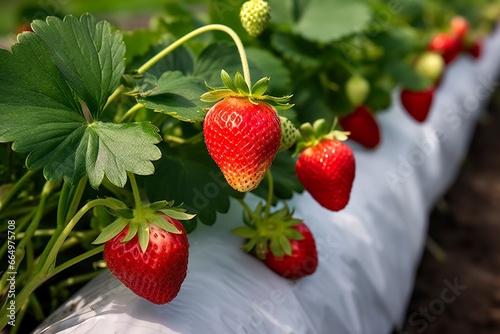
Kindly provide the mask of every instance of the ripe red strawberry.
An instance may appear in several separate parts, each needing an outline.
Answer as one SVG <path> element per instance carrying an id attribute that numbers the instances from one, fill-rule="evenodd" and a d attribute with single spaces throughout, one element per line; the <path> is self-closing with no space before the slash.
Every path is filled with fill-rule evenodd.
<path id="1" fill-rule="evenodd" d="M 302 222 L 292 227 L 304 237 L 300 240 L 290 240 L 292 251 L 291 255 L 276 256 L 269 249 L 266 255 L 264 262 L 268 267 L 279 275 L 286 278 L 293 279 L 299 279 L 312 274 L 316 271 L 318 264 L 318 257 L 314 238 L 308 227 Z"/>
<path id="2" fill-rule="evenodd" d="M 428 47 L 428 51 L 433 51 L 441 54 L 446 64 L 451 63 L 457 57 L 461 50 L 461 42 L 456 36 L 452 36 L 448 34 L 444 33 L 439 33 L 432 39 Z"/>
<path id="3" fill-rule="evenodd" d="M 481 40 L 476 40 L 466 49 L 467 53 L 475 59 L 479 59 L 481 57 L 483 46 L 483 41 Z"/>
<path id="4" fill-rule="evenodd" d="M 221 78 L 226 87 L 218 88 L 213 88 L 207 85 L 210 91 L 202 95 L 202 101 L 213 102 L 223 99 L 214 105 L 206 114 L 203 126 L 204 140 L 209 153 L 221 170 L 228 183 L 237 191 L 246 192 L 257 188 L 276 156 L 282 137 L 282 129 L 278 114 L 271 106 L 283 108 L 292 107 L 288 103 L 290 96 L 279 98 L 263 95 L 269 84 L 269 78 L 264 78 L 260 80 L 250 89 L 240 73 L 236 73 L 234 83 L 225 71 L 221 71 Z"/>
<path id="5" fill-rule="evenodd" d="M 469 24 L 468 20 L 461 16 L 456 16 L 451 20 L 450 24 L 451 32 L 461 41 L 463 41 L 469 30 Z"/>
<path id="6" fill-rule="evenodd" d="M 351 113 L 339 119 L 340 124 L 344 130 L 350 132 L 349 138 L 368 148 L 374 149 L 380 142 L 380 130 L 377 122 L 374 116 L 367 106 L 362 105 L 358 107 Z"/>
<path id="7" fill-rule="evenodd" d="M 298 279 L 314 273 L 318 264 L 318 257 L 314 238 L 310 230 L 301 220 L 292 217 L 292 213 L 286 205 L 276 212 L 269 213 L 270 203 L 268 202 L 265 208 L 261 203 L 252 211 L 248 205 L 244 205 L 245 210 L 243 216 L 246 225 L 231 230 L 235 235 L 244 238 L 246 241 L 242 248 L 245 251 L 255 256 L 262 261 L 272 270 L 283 277 L 293 279 Z M 272 193 L 271 185 L 268 189 L 270 198 Z"/>
<path id="8" fill-rule="evenodd" d="M 280 145 L 282 132 L 281 125 L 278 115 L 271 107 L 264 103 L 254 104 L 246 97 L 227 97 L 213 106 L 207 113 L 203 127 L 205 141 L 208 151 L 223 173 L 228 183 L 235 189 L 241 192 L 246 192 L 255 189 L 264 177 L 266 172 L 270 167 Z"/>
<path id="9" fill-rule="evenodd" d="M 149 224 L 149 241 L 146 251 L 142 253 L 137 234 L 128 242 L 122 242 L 129 232 L 128 226 L 113 238 L 105 243 L 104 250 L 104 258 L 111 273 L 115 276 L 126 286 L 136 294 L 156 304 L 166 304 L 176 297 L 187 274 L 188 254 L 189 245 L 187 236 L 182 224 L 177 220 L 162 214 L 163 219 L 177 228 L 182 233 L 176 234 L 168 232 L 156 225 Z"/>
<path id="10" fill-rule="evenodd" d="M 307 148 L 303 150 L 296 163 L 296 175 L 304 187 L 318 203 L 329 210 L 338 211 L 344 208 L 349 201 L 351 190 L 355 175 L 355 160 L 351 149 L 343 143 L 335 139 L 329 139 L 325 138 L 315 145 Z"/>
<path id="11" fill-rule="evenodd" d="M 407 89 L 403 89 L 401 92 L 401 100 L 402 104 L 412 118 L 419 122 L 424 122 L 428 115 L 431 107 L 435 90 L 435 86 L 432 86 L 427 89 L 422 91 L 414 91 Z"/>

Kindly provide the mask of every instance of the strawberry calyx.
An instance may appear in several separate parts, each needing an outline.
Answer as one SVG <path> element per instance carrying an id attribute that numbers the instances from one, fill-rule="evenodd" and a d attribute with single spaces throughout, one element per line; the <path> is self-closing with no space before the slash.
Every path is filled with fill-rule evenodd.
<path id="1" fill-rule="evenodd" d="M 233 229 L 232 233 L 237 236 L 247 240 L 242 246 L 243 250 L 249 253 L 254 253 L 259 259 L 264 260 L 270 250 L 275 257 L 281 257 L 285 255 L 292 256 L 292 248 L 290 240 L 301 240 L 305 237 L 293 227 L 301 223 L 300 219 L 293 218 L 293 213 L 286 205 L 281 209 L 268 215 L 263 204 L 260 201 L 254 211 L 245 210 L 243 214 L 243 219 L 246 225 Z"/>
<path id="2" fill-rule="evenodd" d="M 245 80 L 243 76 L 240 72 L 236 72 L 234 79 L 234 81 L 225 70 L 221 70 L 221 78 L 224 85 L 223 87 L 213 87 L 206 83 L 205 84 L 208 90 L 208 91 L 201 96 L 201 101 L 206 102 L 216 102 L 227 97 L 241 97 L 248 98 L 249 101 L 256 105 L 263 102 L 279 110 L 285 110 L 294 106 L 289 103 L 292 95 L 289 95 L 281 97 L 276 97 L 265 94 L 268 88 L 270 81 L 270 77 L 265 77 L 259 80 L 251 87 Z"/>
<path id="3" fill-rule="evenodd" d="M 98 237 L 91 244 L 99 244 L 104 243 L 112 239 L 128 226 L 129 228 L 127 235 L 120 241 L 124 243 L 132 240 L 136 234 L 142 252 L 145 253 L 149 243 L 149 233 L 151 225 L 156 225 L 169 233 L 178 234 L 183 233 L 178 228 L 166 220 L 161 216 L 166 216 L 178 220 L 187 220 L 192 219 L 195 215 L 186 213 L 186 210 L 178 206 L 173 206 L 174 202 L 159 201 L 131 209 L 124 204 L 119 206 L 110 207 L 106 207 L 107 211 L 116 218 L 112 223 L 102 230 Z"/>
<path id="4" fill-rule="evenodd" d="M 296 149 L 293 156 L 296 156 L 304 150 L 309 147 L 315 146 L 325 139 L 334 139 L 340 141 L 344 141 L 348 139 L 350 132 L 346 131 L 337 130 L 336 127 L 337 121 L 335 121 L 332 127 L 328 127 L 327 123 L 325 119 L 318 119 L 312 124 L 308 122 L 301 125 L 299 129 L 300 135 L 298 137 Z"/>

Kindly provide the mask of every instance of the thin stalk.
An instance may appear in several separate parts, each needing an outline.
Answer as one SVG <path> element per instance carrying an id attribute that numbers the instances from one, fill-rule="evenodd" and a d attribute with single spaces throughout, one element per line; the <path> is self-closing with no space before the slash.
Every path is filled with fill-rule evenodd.
<path id="1" fill-rule="evenodd" d="M 160 60 L 181 45 L 188 41 L 188 40 L 206 32 L 218 30 L 226 33 L 232 38 L 238 50 L 242 65 L 243 75 L 248 86 L 251 87 L 250 73 L 249 68 L 247 57 L 245 52 L 244 47 L 238 35 L 230 28 L 224 25 L 218 24 L 211 24 L 199 28 L 189 33 L 177 40 L 173 43 L 164 49 L 140 67 L 137 71 L 140 75 L 145 72 Z"/>
<path id="2" fill-rule="evenodd" d="M 130 172 L 128 172 L 128 174 L 130 182 L 132 188 L 133 198 L 134 196 L 135 209 L 139 217 L 142 216 L 143 210 L 142 201 L 141 201 L 139 189 L 134 174 Z"/>
<path id="3" fill-rule="evenodd" d="M 72 266 L 93 256 L 102 252 L 104 248 L 104 245 L 100 245 L 78 256 L 71 259 L 56 267 L 52 273 L 51 273 L 49 278 L 56 275 L 62 271 Z"/>
<path id="4" fill-rule="evenodd" d="M 274 184 L 272 174 L 270 170 L 269 169 L 266 173 L 266 177 L 268 182 L 268 195 L 264 213 L 264 221 L 267 221 L 268 217 L 269 217 L 270 207 L 272 203 L 274 192 Z"/>
<path id="5" fill-rule="evenodd" d="M 83 206 L 67 224 L 61 232 L 59 226 L 56 232 L 49 241 L 42 254 L 32 274 L 24 287 L 16 297 L 16 312 L 25 305 L 32 293 L 49 278 L 67 267 L 67 263 L 55 268 L 55 260 L 60 249 L 65 240 L 79 220 L 90 210 L 94 207 L 100 205 L 109 205 L 109 201 L 105 199 L 96 199 L 89 202 Z M 7 308 L 0 309 L 0 328 L 4 328 L 9 320 L 7 316 Z M 96 252 L 100 249 L 98 247 L 92 251 Z M 84 254 L 89 254 L 90 251 Z"/>
<path id="6" fill-rule="evenodd" d="M 128 118 L 133 115 L 136 111 L 140 110 L 144 105 L 140 103 L 137 103 L 132 107 L 122 116 L 118 122 L 118 123 L 122 123 L 123 122 Z"/>
<path id="7" fill-rule="evenodd" d="M 65 219 L 64 223 L 70 219 L 72 217 L 73 217 L 78 209 L 80 202 L 84 192 L 87 185 L 88 177 L 86 174 L 79 182 L 76 190 L 74 194 L 73 193 L 73 198 L 67 213 Z"/>
<path id="8" fill-rule="evenodd" d="M 41 321 L 45 319 L 45 315 L 43 311 L 43 309 L 38 299 L 35 294 L 31 294 L 30 297 L 29 304 L 33 310 L 35 317 L 37 320 Z"/>
<path id="9" fill-rule="evenodd" d="M 30 178 L 34 173 L 34 171 L 28 170 L 14 185 L 11 189 L 0 201 L 0 212 L 3 210 L 12 198 L 24 185 Z"/>

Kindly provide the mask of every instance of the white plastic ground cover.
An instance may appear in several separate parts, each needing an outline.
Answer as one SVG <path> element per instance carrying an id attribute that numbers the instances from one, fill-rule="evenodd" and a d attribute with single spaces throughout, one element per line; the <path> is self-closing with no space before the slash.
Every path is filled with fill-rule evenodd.
<path id="1" fill-rule="evenodd" d="M 317 272 L 311 276 L 295 282 L 280 278 L 257 260 L 239 250 L 241 240 L 231 235 L 230 229 L 241 224 L 241 208 L 234 202 L 229 213 L 221 216 L 213 227 L 200 226 L 190 237 L 189 273 L 177 298 L 169 304 L 161 306 L 155 305 L 133 294 L 108 272 L 90 282 L 53 314 L 37 329 L 36 333 L 115 333 L 154 334 L 158 333 L 203 334 L 257 333 L 262 334 L 388 333 L 404 324 L 407 304 L 413 287 L 415 272 L 424 247 L 429 209 L 453 182 L 469 144 L 476 120 L 492 92 L 499 69 L 500 32 L 487 38 L 484 55 L 478 63 L 464 55 L 451 65 L 437 93 L 430 116 L 424 124 L 418 124 L 408 117 L 399 103 L 398 92 L 394 92 L 394 106 L 378 116 L 384 140 L 377 150 L 369 151 L 351 143 L 356 155 L 356 176 L 349 205 L 343 211 L 335 213 L 322 208 L 306 193 L 294 197 L 289 204 L 310 227 L 316 239 L 320 262 Z"/>

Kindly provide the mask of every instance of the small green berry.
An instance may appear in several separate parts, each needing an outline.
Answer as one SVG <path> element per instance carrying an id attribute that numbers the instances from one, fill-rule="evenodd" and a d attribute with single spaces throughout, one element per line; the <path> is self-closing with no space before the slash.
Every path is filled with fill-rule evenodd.
<path id="1" fill-rule="evenodd" d="M 250 36 L 255 37 L 259 36 L 263 32 L 267 26 L 270 19 L 270 6 L 266 1 L 262 0 L 249 0 L 244 3 L 241 8 L 240 13 L 240 19 L 243 26 Z"/>
<path id="2" fill-rule="evenodd" d="M 282 135 L 280 145 L 278 149 L 278 152 L 282 152 L 287 150 L 292 146 L 295 144 L 298 132 L 298 131 L 291 121 L 287 118 L 282 116 L 279 116 L 282 130 Z"/>

